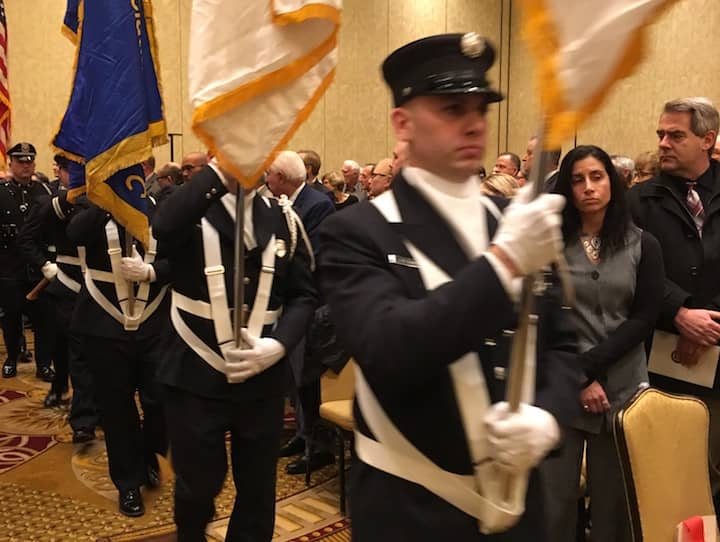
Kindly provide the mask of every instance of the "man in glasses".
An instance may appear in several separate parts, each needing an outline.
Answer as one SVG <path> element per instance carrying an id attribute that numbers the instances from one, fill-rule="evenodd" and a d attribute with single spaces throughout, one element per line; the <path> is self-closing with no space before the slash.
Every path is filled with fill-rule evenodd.
<path id="1" fill-rule="evenodd" d="M 207 154 L 200 152 L 193 152 L 184 156 L 182 160 L 181 167 L 183 179 L 184 182 L 189 182 L 204 166 L 208 164 L 208 159 Z"/>
<path id="2" fill-rule="evenodd" d="M 384 158 L 374 168 L 369 180 L 369 198 L 372 199 L 389 189 L 393 178 L 392 171 L 392 166 L 393 160 L 389 158 Z"/>

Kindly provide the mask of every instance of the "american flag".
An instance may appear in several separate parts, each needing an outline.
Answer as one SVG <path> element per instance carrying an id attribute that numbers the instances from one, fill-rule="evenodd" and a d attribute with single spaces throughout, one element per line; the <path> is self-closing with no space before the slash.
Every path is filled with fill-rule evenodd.
<path id="1" fill-rule="evenodd" d="M 6 18 L 4 0 L 0 0 L 0 160 L 2 164 L 6 164 L 8 146 L 10 141 L 11 108 L 8 79 L 8 68 L 7 60 L 8 42 Z"/>

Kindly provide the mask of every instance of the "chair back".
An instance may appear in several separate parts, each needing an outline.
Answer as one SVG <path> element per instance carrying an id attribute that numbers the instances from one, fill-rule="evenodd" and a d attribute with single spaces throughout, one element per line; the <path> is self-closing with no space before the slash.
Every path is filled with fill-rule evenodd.
<path id="1" fill-rule="evenodd" d="M 709 413 L 704 403 L 693 397 L 672 395 L 650 387 L 641 391 L 615 416 L 613 430 L 622 470 L 634 542 L 673 542 L 677 524 L 693 516 L 714 515 L 708 465 L 708 445 Z"/>
<path id="2" fill-rule="evenodd" d="M 353 399 L 354 395 L 354 381 L 355 363 L 352 357 L 346 364 L 339 374 L 331 370 L 325 371 L 321 378 L 321 403 L 325 403 L 330 401 L 349 400 Z"/>

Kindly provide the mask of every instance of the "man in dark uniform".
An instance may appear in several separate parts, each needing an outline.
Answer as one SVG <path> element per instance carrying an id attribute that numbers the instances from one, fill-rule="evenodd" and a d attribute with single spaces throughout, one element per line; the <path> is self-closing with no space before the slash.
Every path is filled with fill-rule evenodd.
<path id="1" fill-rule="evenodd" d="M 558 420 L 578 412 L 574 332 L 560 307 L 551 275 L 545 278 L 545 295 L 539 300 L 536 387 L 531 377 L 525 385 L 520 411 L 512 412 L 503 400 L 511 331 L 515 324 L 513 298 L 518 294 L 515 278 L 538 271 L 557 258 L 562 248 L 559 213 L 564 198 L 545 194 L 532 201 L 524 192 L 500 215 L 501 201 L 482 198 L 477 173 L 485 152 L 487 104 L 503 99 L 485 79 L 494 59 L 494 49 L 475 33 L 432 36 L 401 47 L 385 60 L 382 71 L 396 102 L 391 117 L 397 140 L 408 142 L 409 162 L 395 178 L 390 189 L 368 203 L 363 202 L 329 218 L 321 228 L 320 277 L 341 342 L 357 362 L 355 417 L 357 430 L 351 496 L 354 541 L 510 540 L 543 541 L 542 502 L 535 467 L 559 441 Z"/>
<path id="2" fill-rule="evenodd" d="M 73 443 L 92 441 L 98 420 L 91 378 L 80 337 L 70 329 L 76 298 L 83 282 L 77 247 L 68 240 L 65 229 L 74 208 L 67 200 L 69 182 L 68 159 L 58 154 L 54 159 L 57 169 L 60 190 L 54 195 L 42 195 L 31 208 L 20 232 L 18 244 L 23 255 L 29 264 L 42 269 L 50 282 L 41 295 L 46 297 L 53 334 L 53 356 L 56 373 L 50 390 L 44 402 L 45 407 L 57 407 L 62 401 L 62 395 L 68 388 L 68 372 L 72 378 L 73 394 L 69 417 L 69 422 L 73 430 Z M 47 246 L 56 246 L 56 255 L 54 263 L 47 260 Z"/>
<path id="3" fill-rule="evenodd" d="M 48 327 L 48 308 L 43 300 L 29 301 L 24 298 L 43 277 L 41 269 L 28 265 L 22 257 L 17 244 L 17 235 L 31 207 L 39 196 L 50 194 L 50 189 L 42 183 L 32 181 L 35 165 L 36 149 L 31 143 L 17 143 L 8 152 L 11 177 L 0 184 L 0 306 L 3 310 L 2 328 L 8 355 L 2 369 L 2 378 L 11 378 L 16 376 L 23 328 L 22 321 L 23 314 L 29 315 L 33 325 L 35 340 L 36 376 L 47 382 L 52 382 L 54 375 L 51 365 L 51 333 Z"/>
<path id="4" fill-rule="evenodd" d="M 228 531 L 227 540 L 269 541 L 273 535 L 277 449 L 281 433 L 286 373 L 285 355 L 301 340 L 318 299 L 309 267 L 309 252 L 304 243 L 300 224 L 289 208 L 285 214 L 276 201 L 249 191 L 244 195 L 245 297 L 249 313 L 243 335 L 246 349 L 235 348 L 232 327 L 236 181 L 212 162 L 164 201 L 153 219 L 153 229 L 159 240 L 171 244 L 173 283 L 171 316 L 175 330 L 158 378 L 166 385 L 166 410 L 175 474 L 175 517 L 179 541 L 201 541 L 214 512 L 213 500 L 223 487 L 227 469 L 225 433 L 230 430 L 232 467 L 237 493 Z"/>
<path id="5" fill-rule="evenodd" d="M 153 488 L 160 484 L 157 453 L 164 455 L 167 450 L 166 432 L 156 377 L 157 366 L 164 351 L 163 337 L 169 328 L 169 296 L 167 291 L 170 272 L 167 258 L 163 256 L 163 250 L 150 235 L 150 245 L 146 250 L 141 246 L 134 247 L 128 255 L 126 251 L 125 230 L 106 212 L 83 196 L 76 200 L 74 212 L 66 229 L 68 238 L 82 248 L 80 255 L 84 268 L 84 282 L 77 299 L 73 316 L 71 331 L 80 335 L 84 346 L 84 354 L 89 362 L 104 431 L 111 479 L 119 492 L 119 511 L 128 516 L 135 517 L 145 514 L 140 488 L 141 484 Z M 138 390 L 143 412 L 142 423 L 134 399 Z"/>

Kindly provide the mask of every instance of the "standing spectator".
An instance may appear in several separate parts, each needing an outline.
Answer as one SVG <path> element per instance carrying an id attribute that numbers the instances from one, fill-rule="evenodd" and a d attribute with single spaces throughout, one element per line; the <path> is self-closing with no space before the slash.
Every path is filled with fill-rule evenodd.
<path id="1" fill-rule="evenodd" d="M 521 171 L 521 161 L 519 156 L 511 152 L 505 152 L 498 156 L 495 162 L 492 173 L 494 174 L 501 173 L 510 175 L 514 177 Z"/>
<path id="2" fill-rule="evenodd" d="M 358 199 L 352 194 L 345 193 L 346 185 L 343 177 L 338 171 L 333 171 L 323 175 L 323 182 L 328 189 L 332 190 L 335 201 L 335 209 L 340 210 L 348 206 L 358 203 Z"/>
<path id="3" fill-rule="evenodd" d="M 629 157 L 621 155 L 612 155 L 611 157 L 613 165 L 627 188 L 629 189 L 632 184 L 635 168 L 635 162 Z"/>
<path id="4" fill-rule="evenodd" d="M 345 180 L 346 186 L 346 192 L 355 196 L 360 201 L 367 199 L 368 196 L 359 182 L 360 168 L 359 164 L 353 160 L 345 160 L 342 167 L 341 172 Z"/>
<path id="5" fill-rule="evenodd" d="M 665 103 L 657 128 L 660 173 L 651 180 L 635 186 L 629 193 L 630 207 L 635 224 L 656 236 L 662 247 L 666 270 L 665 290 L 660 315 L 656 327 L 660 330 L 677 334 L 677 345 L 672 360 L 689 367 L 694 366 L 707 347 L 717 344 L 720 339 L 720 262 L 720 206 L 714 204 L 720 194 L 720 164 L 710 158 L 720 124 L 717 110 L 707 98 L 681 98 Z M 706 403 L 710 412 L 709 454 L 711 465 L 717 467 L 720 461 L 720 371 L 711 389 L 651 373 L 650 384 L 668 392 L 696 395 Z M 714 475 L 710 477 L 716 491 L 720 480 Z"/>
<path id="6" fill-rule="evenodd" d="M 181 165 L 182 173 L 185 182 L 189 182 L 208 162 L 208 154 L 201 152 L 191 152 L 183 157 Z"/>
<path id="7" fill-rule="evenodd" d="M 635 175 L 632 183 L 633 185 L 647 181 L 651 179 L 657 175 L 659 171 L 658 157 L 657 152 L 651 151 L 646 151 L 637 156 L 635 163 Z"/>
<path id="8" fill-rule="evenodd" d="M 591 505 L 591 542 L 630 542 L 631 536 L 625 502 L 622 475 L 612 434 L 612 421 L 615 414 L 648 378 L 644 342 L 652 332 L 659 311 L 663 290 L 663 264 L 660 246 L 654 237 L 632 225 L 626 201 L 626 187 L 606 152 L 595 146 L 579 146 L 570 151 L 562 161 L 555 190 L 567 199 L 563 213 L 563 235 L 566 256 L 576 294 L 576 302 L 572 314 L 577 331 L 580 355 L 579 361 L 584 374 L 577 400 L 582 406 L 581 414 L 563 429 L 564 441 L 560 450 L 541 465 L 546 495 L 549 540 L 556 542 L 576 542 L 578 491 L 583 454 L 586 445 L 588 485 Z"/>
<path id="9" fill-rule="evenodd" d="M 157 184 L 158 177 L 155 171 L 156 161 L 154 155 L 150 155 L 148 159 L 144 160 L 141 164 L 145 178 L 145 192 L 149 195 L 156 196 L 161 188 Z"/>
<path id="10" fill-rule="evenodd" d="M 393 180 L 393 160 L 389 158 L 384 158 L 377 163 L 373 170 L 370 181 L 370 187 L 369 198 L 372 199 L 378 196 L 389 189 Z"/>

